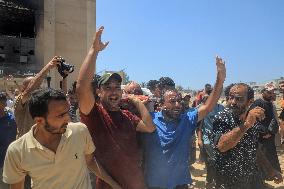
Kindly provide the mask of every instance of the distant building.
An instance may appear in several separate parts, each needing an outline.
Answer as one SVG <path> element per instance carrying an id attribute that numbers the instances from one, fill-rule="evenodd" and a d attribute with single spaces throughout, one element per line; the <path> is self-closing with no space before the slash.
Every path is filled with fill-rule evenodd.
<path id="1" fill-rule="evenodd" d="M 68 63 L 75 65 L 75 71 L 68 78 L 69 87 L 73 81 L 77 79 L 80 67 L 91 45 L 96 28 L 96 0 L 67 1 L 63 0 L 24 0 L 20 1 L 12 0 L 0 0 L 0 77 L 11 74 L 19 78 L 36 73 L 56 55 L 63 56 Z M 51 87 L 59 88 L 59 81 L 62 79 L 55 69 L 50 72 L 51 80 Z"/>

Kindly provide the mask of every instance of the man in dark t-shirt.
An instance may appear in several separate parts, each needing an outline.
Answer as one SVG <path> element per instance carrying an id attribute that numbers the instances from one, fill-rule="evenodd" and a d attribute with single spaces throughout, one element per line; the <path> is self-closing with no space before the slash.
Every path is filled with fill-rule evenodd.
<path id="1" fill-rule="evenodd" d="M 273 106 L 274 93 L 275 87 L 273 83 L 268 83 L 262 91 L 262 98 L 255 100 L 251 107 L 252 108 L 256 107 L 260 107 L 264 109 L 265 117 L 263 120 L 257 122 L 255 126 L 260 128 L 261 132 L 259 136 L 259 140 L 260 146 L 263 152 L 273 167 L 275 169 L 281 173 L 281 169 L 279 161 L 277 154 L 275 140 L 275 135 L 278 131 L 279 127 L 277 120 L 277 114 Z M 266 176 L 265 177 L 266 179 L 270 179 Z"/>
<path id="2" fill-rule="evenodd" d="M 99 80 L 97 94 L 100 100 L 96 100 L 94 96 L 91 84 L 96 65 L 96 58 L 99 52 L 103 50 L 107 45 L 109 43 L 101 43 L 101 35 L 103 31 L 103 27 L 101 27 L 96 34 L 94 41 L 81 67 L 78 78 L 77 87 L 77 91 L 82 122 L 86 124 L 96 146 L 95 156 L 114 180 L 118 182 L 123 189 L 146 189 L 142 168 L 140 167 L 139 156 L 136 137 L 136 131 L 143 132 L 153 132 L 155 129 L 150 115 L 146 108 L 140 100 L 133 97 L 129 97 L 129 103 L 133 103 L 138 110 L 141 117 L 141 119 L 126 110 L 121 110 L 119 105 L 122 97 L 121 83 L 123 78 L 117 73 L 105 73 Z M 111 187 L 106 183 L 99 179 L 98 179 L 96 189 L 110 189 Z"/>

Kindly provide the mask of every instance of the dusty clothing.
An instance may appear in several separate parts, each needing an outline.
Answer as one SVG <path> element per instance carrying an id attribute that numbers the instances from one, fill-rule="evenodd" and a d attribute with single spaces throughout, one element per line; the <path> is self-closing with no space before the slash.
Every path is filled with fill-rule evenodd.
<path id="1" fill-rule="evenodd" d="M 33 134 L 34 130 L 33 126 L 30 131 L 9 145 L 4 163 L 3 180 L 5 183 L 12 184 L 17 183 L 24 179 L 27 174 L 32 178 L 32 189 L 55 189 L 59 188 L 70 189 L 91 189 L 91 184 L 89 174 L 86 163 L 85 156 L 94 152 L 95 148 L 90 135 L 86 126 L 81 123 L 70 123 L 67 127 L 66 132 L 62 134 L 60 142 L 55 153 L 42 145 L 36 140 Z"/>
<path id="2" fill-rule="evenodd" d="M 257 151 L 258 139 L 259 131 L 257 127 L 253 127 L 249 129 L 235 147 L 225 152 L 220 152 L 217 147 L 220 137 L 224 134 L 229 132 L 242 124 L 240 119 L 232 114 L 229 109 L 225 108 L 225 109 L 217 114 L 214 119 L 213 124 L 212 136 L 210 139 L 213 146 L 214 163 L 216 170 L 216 182 L 217 188 L 223 188 L 230 189 L 236 188 L 235 186 L 245 185 L 252 186 L 261 183 L 261 179 L 256 159 Z"/>
<path id="3" fill-rule="evenodd" d="M 136 128 L 141 119 L 126 110 L 114 111 L 108 111 L 100 104 L 95 104 L 89 115 L 84 115 L 81 113 L 81 121 L 86 124 L 89 130 L 96 147 L 95 156 L 109 174 L 121 185 L 123 189 L 146 189 L 142 168 L 140 166 L 140 162 L 137 143 Z M 110 186 L 100 179 L 98 179 L 96 189 L 111 189 Z"/>
<path id="4" fill-rule="evenodd" d="M 265 155 L 267 159 L 271 164 L 273 168 L 280 172 L 281 172 L 281 169 L 279 161 L 277 154 L 275 142 L 275 133 L 271 133 L 268 128 L 277 115 L 275 115 L 275 111 L 272 102 L 269 102 L 262 99 L 258 99 L 251 105 L 251 109 L 258 106 L 259 107 L 263 108 L 265 111 L 265 119 L 257 123 L 256 124 L 255 126 L 261 127 L 261 130 L 264 130 L 260 135 L 259 141 L 261 149 Z M 267 133 L 271 134 L 271 137 L 267 138 L 263 138 L 264 135 L 269 134 Z M 268 131 L 266 131 L 267 128 Z"/>
<path id="5" fill-rule="evenodd" d="M 16 99 L 14 107 L 14 111 L 15 119 L 17 125 L 18 131 L 17 138 L 21 137 L 22 136 L 26 133 L 31 129 L 32 125 L 34 125 L 34 121 L 31 116 L 29 111 L 28 102 L 27 102 L 24 104 L 22 104 L 22 95 L 19 95 Z"/>

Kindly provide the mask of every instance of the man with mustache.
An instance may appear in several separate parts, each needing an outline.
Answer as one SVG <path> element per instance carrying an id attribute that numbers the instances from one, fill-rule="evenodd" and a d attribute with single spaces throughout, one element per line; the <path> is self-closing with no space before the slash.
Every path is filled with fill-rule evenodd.
<path id="1" fill-rule="evenodd" d="M 94 159 L 93 154 L 95 147 L 87 128 L 83 123 L 70 123 L 69 109 L 69 105 L 65 95 L 60 91 L 49 88 L 36 90 L 31 96 L 29 102 L 29 108 L 31 116 L 34 120 L 36 124 L 31 127 L 30 131 L 9 145 L 5 159 L 3 171 L 3 181 L 10 185 L 10 189 L 23 189 L 26 175 L 30 175 L 32 182 L 32 188 L 37 189 L 57 189 L 61 188 L 68 189 L 92 189 L 88 169 L 89 167 L 99 177 L 103 179 L 114 188 L 121 189 L 121 187 L 106 173 L 101 165 Z"/>
<path id="2" fill-rule="evenodd" d="M 216 169 L 216 188 L 219 189 L 260 189 L 264 188 L 259 169 L 260 165 L 277 184 L 283 181 L 281 174 L 273 169 L 260 150 L 257 150 L 258 144 L 259 128 L 253 125 L 258 121 L 262 121 L 265 117 L 264 108 L 256 107 L 249 110 L 250 105 L 253 103 L 254 97 L 254 92 L 252 88 L 246 84 L 242 83 L 238 83 L 231 87 L 229 95 L 227 108 L 217 114 L 213 123 L 213 133 L 211 139 L 211 143 L 214 144 L 215 165 Z"/>
<path id="3" fill-rule="evenodd" d="M 217 77 L 215 86 L 206 103 L 197 108 L 187 110 L 183 112 L 182 101 L 182 95 L 175 89 L 166 89 L 162 96 L 162 110 L 158 112 L 153 112 L 152 117 L 153 121 L 156 126 L 156 132 L 149 134 L 145 134 L 144 139 L 144 147 L 145 173 L 148 187 L 151 189 L 187 189 L 189 185 L 193 183 L 189 171 L 189 159 L 191 151 L 189 149 L 198 121 L 202 120 L 207 114 L 213 110 L 220 96 L 226 75 L 226 70 L 225 65 L 222 59 L 216 56 Z"/>

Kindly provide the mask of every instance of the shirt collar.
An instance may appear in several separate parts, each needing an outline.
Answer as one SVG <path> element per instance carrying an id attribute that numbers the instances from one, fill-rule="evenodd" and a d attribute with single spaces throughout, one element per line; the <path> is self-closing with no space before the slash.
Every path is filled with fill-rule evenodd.
<path id="1" fill-rule="evenodd" d="M 33 125 L 29 132 L 28 131 L 26 139 L 27 143 L 27 147 L 30 148 L 36 148 L 43 149 L 43 147 L 35 138 L 33 134 L 34 130 L 36 126 L 37 125 Z M 63 135 L 62 133 L 62 137 L 61 139 L 65 140 L 71 136 L 72 135 L 72 131 L 69 127 L 69 124 L 66 129 L 66 131 Z"/>

